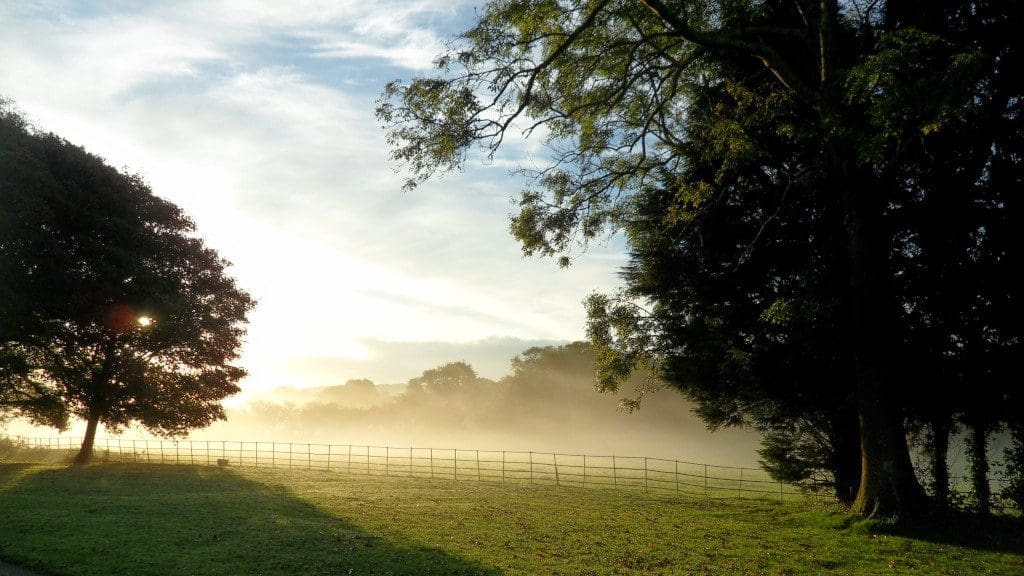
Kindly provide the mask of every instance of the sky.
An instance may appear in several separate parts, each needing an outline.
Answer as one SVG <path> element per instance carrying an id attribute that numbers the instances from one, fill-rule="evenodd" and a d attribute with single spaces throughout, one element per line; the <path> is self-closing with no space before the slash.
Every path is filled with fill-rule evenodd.
<path id="1" fill-rule="evenodd" d="M 351 378 L 370 378 L 379 383 L 401 383 L 442 362 L 466 359 L 485 377 L 498 378 L 509 370 L 509 358 L 528 347 L 583 339 L 585 318 L 581 301 L 592 291 L 614 291 L 625 257 L 619 240 L 592 246 L 566 270 L 550 259 L 526 258 L 507 228 L 515 195 L 528 184 L 508 170 L 544 154 L 538 139 L 512 139 L 492 163 L 471 155 L 465 169 L 405 193 L 373 110 L 386 81 L 426 75 L 448 39 L 471 25 L 474 3 L 449 0 L 252 2 L 226 0 L 162 3 L 0 0 L 0 95 L 11 99 L 31 122 L 105 158 L 113 166 L 143 175 L 158 195 L 182 207 L 195 220 L 200 237 L 232 263 L 229 273 L 260 302 L 251 316 L 240 364 L 251 372 L 242 385 L 244 391 L 340 384 Z"/>

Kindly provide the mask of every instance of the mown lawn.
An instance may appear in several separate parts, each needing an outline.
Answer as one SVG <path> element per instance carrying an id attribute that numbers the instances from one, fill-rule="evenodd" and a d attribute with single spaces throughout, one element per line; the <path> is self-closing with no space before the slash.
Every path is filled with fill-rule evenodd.
<path id="1" fill-rule="evenodd" d="M 100 575 L 451 574 L 893 574 L 1024 574 L 1024 531 L 1016 520 L 979 521 L 966 517 L 909 528 L 861 521 L 820 504 L 746 501 L 706 501 L 700 498 L 592 489 L 356 476 L 333 472 L 180 466 L 108 464 L 84 467 L 0 464 L 0 558 L 53 575 Z"/>

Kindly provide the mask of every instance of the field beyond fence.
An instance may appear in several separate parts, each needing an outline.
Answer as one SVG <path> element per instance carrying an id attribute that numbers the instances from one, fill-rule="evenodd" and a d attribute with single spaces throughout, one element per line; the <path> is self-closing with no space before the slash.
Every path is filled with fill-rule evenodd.
<path id="1" fill-rule="evenodd" d="M 773 480 L 764 469 L 716 465 L 651 457 L 577 454 L 530 451 L 495 450 L 249 441 L 222 441 L 101 438 L 96 440 L 94 458 L 98 461 L 226 466 L 297 468 L 344 472 L 350 474 L 534 484 L 683 493 L 711 498 L 761 498 L 789 500 L 816 496 L 802 487 Z M 36 438 L 0 435 L 0 461 L 42 462 L 70 460 L 80 447 L 79 439 L 63 437 Z M 951 477 L 951 490 L 963 500 L 973 496 L 965 478 Z M 1004 481 L 992 479 L 994 499 L 1000 500 Z"/>
<path id="2" fill-rule="evenodd" d="M 799 487 L 772 480 L 762 469 L 713 465 L 652 457 L 555 453 L 551 452 L 379 446 L 367 445 L 187 440 L 182 441 L 105 438 L 96 440 L 93 457 L 98 461 L 313 469 L 353 474 L 478 481 L 483 482 L 543 484 L 562 486 L 686 493 L 711 498 L 766 498 L 781 500 L 807 497 L 807 493 Z M 5 441 L 0 460 L 49 461 L 69 459 L 79 450 L 79 442 L 72 438 L 36 438 L 0 436 Z"/>

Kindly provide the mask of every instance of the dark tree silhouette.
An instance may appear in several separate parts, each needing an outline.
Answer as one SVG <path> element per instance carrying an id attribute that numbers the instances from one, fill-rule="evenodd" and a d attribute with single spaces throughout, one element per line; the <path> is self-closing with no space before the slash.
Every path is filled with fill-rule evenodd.
<path id="1" fill-rule="evenodd" d="M 426 370 L 418 377 L 412 379 L 408 382 L 407 389 L 414 394 L 424 392 L 442 397 L 446 397 L 465 392 L 472 392 L 483 379 L 479 378 L 472 366 L 463 361 L 456 361 L 447 363 L 437 367 Z"/>
<path id="2" fill-rule="evenodd" d="M 0 116 L 0 298 L 6 303 L 0 321 L 0 348 L 23 392 L 22 397 L 58 406 L 62 414 L 86 419 L 87 427 L 77 463 L 90 459 L 98 424 L 114 429 L 136 422 L 157 434 L 176 435 L 225 417 L 219 401 L 239 390 L 236 384 L 246 371 L 229 363 L 237 356 L 247 316 L 255 302 L 224 273 L 228 263 L 196 237 L 194 224 L 178 207 L 155 196 L 140 176 L 118 172 L 95 156 L 53 134 L 36 132 L 6 106 Z M 34 412 L 31 403 L 22 403 L 22 411 Z"/>
<path id="3" fill-rule="evenodd" d="M 944 192 L 926 177 L 937 139 L 951 138 L 962 143 L 950 160 L 969 196 L 993 210 L 987 219 L 969 219 L 969 234 L 989 236 L 988 255 L 1005 253 L 1009 238 L 992 235 L 1020 203 L 1010 195 L 1021 156 L 998 125 L 1019 123 L 1020 90 L 1011 73 L 1019 63 L 1020 6 L 1016 3 L 804 1 L 511 0 L 490 2 L 452 50 L 438 59 L 438 76 L 388 84 L 378 109 L 396 158 L 412 172 L 407 186 L 461 166 L 472 147 L 493 155 L 512 130 L 544 128 L 552 151 L 533 188 L 524 192 L 511 226 L 526 253 L 559 256 L 564 265 L 589 239 L 624 228 L 632 252 L 623 296 L 589 303 L 594 335 L 606 335 L 599 360 L 607 375 L 621 377 L 642 362 L 653 361 L 667 381 L 693 394 L 710 420 L 732 423 L 755 417 L 776 428 L 807 421 L 797 429 L 849 438 L 849 427 L 835 420 L 856 421 L 860 463 L 853 509 L 861 514 L 914 513 L 926 504 L 908 454 L 905 420 L 924 383 L 907 380 L 909 316 L 904 260 L 921 256 L 919 200 Z M 1006 317 L 1019 316 L 1019 306 L 1003 296 L 1009 283 L 999 283 L 981 299 Z M 987 323 L 981 351 L 1013 345 L 1013 328 L 993 339 Z M 991 120 L 976 138 L 956 140 L 956 135 L 984 115 Z M 802 357 L 818 370 L 797 366 Z"/>

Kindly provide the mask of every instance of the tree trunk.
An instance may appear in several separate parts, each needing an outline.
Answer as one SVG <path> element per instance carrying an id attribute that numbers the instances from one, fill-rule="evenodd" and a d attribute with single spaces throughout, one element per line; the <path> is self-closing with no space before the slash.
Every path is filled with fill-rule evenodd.
<path id="1" fill-rule="evenodd" d="M 944 508 L 949 507 L 949 474 L 947 458 L 949 446 L 949 437 L 952 430 L 952 418 L 950 414 L 933 415 L 930 423 L 931 431 L 931 440 L 929 448 L 931 461 L 932 480 L 931 485 L 934 501 L 937 506 Z"/>
<path id="2" fill-rule="evenodd" d="M 855 371 L 861 442 L 861 475 L 859 488 L 852 506 L 852 512 L 866 516 L 913 514 L 924 506 L 925 494 L 914 474 L 907 443 L 902 412 L 890 373 L 894 349 L 899 344 L 898 325 L 893 319 L 899 313 L 889 287 L 889 241 L 884 219 L 884 194 L 874 187 L 871 178 L 850 178 L 847 173 L 839 185 L 842 190 L 852 295 Z"/>
<path id="3" fill-rule="evenodd" d="M 972 487 L 975 494 L 977 511 L 982 514 L 989 514 L 991 507 L 991 490 L 989 484 L 989 465 L 987 454 L 988 425 L 983 414 L 976 414 L 970 417 L 968 450 Z"/>
<path id="4" fill-rule="evenodd" d="M 854 501 L 859 486 L 861 466 L 859 432 L 859 426 L 856 412 L 852 410 L 843 410 L 836 418 L 832 440 L 833 453 L 832 458 L 832 469 L 835 481 L 835 496 L 841 502 L 848 505 Z"/>
<path id="5" fill-rule="evenodd" d="M 87 421 L 87 426 L 84 438 L 79 452 L 74 459 L 74 464 L 85 464 L 92 458 L 95 437 L 99 421 L 99 416 L 95 411 L 91 411 Z"/>

